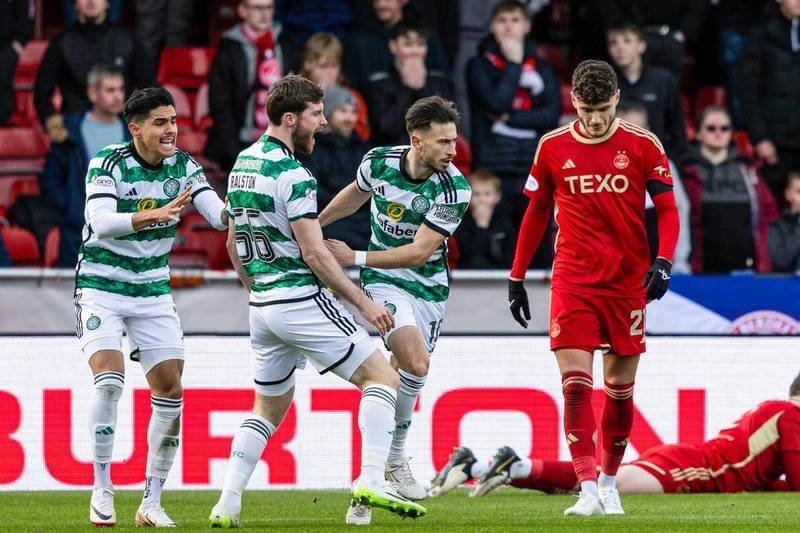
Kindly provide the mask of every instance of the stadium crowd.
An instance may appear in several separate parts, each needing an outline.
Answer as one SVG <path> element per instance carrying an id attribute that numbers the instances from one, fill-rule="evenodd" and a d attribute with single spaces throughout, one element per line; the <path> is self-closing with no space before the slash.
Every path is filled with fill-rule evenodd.
<path id="1" fill-rule="evenodd" d="M 320 208 L 353 179 L 364 154 L 372 147 L 406 142 L 403 114 L 421 97 L 436 95 L 455 99 L 463 117 L 456 164 L 470 181 L 474 192 L 465 222 L 448 243 L 451 267 L 509 269 L 519 224 L 528 202 L 521 193 L 540 137 L 574 118 L 568 76 L 580 59 L 607 59 L 616 69 L 623 102 L 620 109 L 658 135 L 671 161 L 673 178 L 685 193 L 678 200 L 684 235 L 676 255 L 675 272 L 724 273 L 733 271 L 794 272 L 800 269 L 800 116 L 793 111 L 800 79 L 800 0 L 438 0 L 239 0 L 137 0 L 66 0 L 59 2 L 12 0 L 0 3 L 0 266 L 75 266 L 84 221 L 85 179 L 89 158 L 104 146 L 130 137 L 120 114 L 125 96 L 140 86 L 163 85 L 175 98 L 180 130 L 177 145 L 200 161 L 220 194 L 226 189 L 226 175 L 238 153 L 261 135 L 269 122 L 262 105 L 271 85 L 288 72 L 301 72 L 323 88 L 327 129 L 318 136 L 317 149 L 303 161 L 319 182 Z M 172 265 L 230 268 L 222 239 L 194 212 L 183 217 Z M 366 210 L 330 227 L 329 235 L 362 249 L 369 238 Z M 531 266 L 549 268 L 555 226 L 553 222 Z M 654 208 L 648 211 L 652 253 L 657 249 Z"/>

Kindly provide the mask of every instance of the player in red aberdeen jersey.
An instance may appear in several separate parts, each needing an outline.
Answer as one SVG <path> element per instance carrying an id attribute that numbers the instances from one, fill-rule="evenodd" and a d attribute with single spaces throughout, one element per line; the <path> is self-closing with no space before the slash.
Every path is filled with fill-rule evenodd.
<path id="1" fill-rule="evenodd" d="M 677 443 L 658 446 L 648 450 L 637 459 L 619 467 L 617 488 L 621 494 L 691 493 L 721 493 L 767 491 L 800 491 L 800 374 L 789 387 L 789 400 L 768 400 L 742 415 L 733 425 L 720 431 L 716 437 L 706 442 L 694 445 Z M 447 465 L 434 478 L 435 495 L 443 495 L 465 481 L 478 479 L 471 495 L 482 496 L 502 485 L 538 490 L 555 495 L 575 492 L 578 480 L 571 462 L 520 458 L 510 447 L 502 447 L 491 464 L 479 461 L 467 448 L 457 448 Z"/>
<path id="2" fill-rule="evenodd" d="M 541 137 L 524 191 L 530 199 L 521 227 L 509 283 L 509 299 L 512 315 L 525 328 L 531 315 L 523 282 L 529 263 L 542 238 L 554 203 L 558 228 L 552 278 L 549 333 L 561 374 L 564 399 L 564 428 L 581 490 L 579 501 L 564 512 L 569 515 L 623 514 L 615 477 L 625 451 L 633 419 L 633 387 L 640 354 L 645 351 L 645 302 L 661 298 L 667 289 L 679 224 L 667 159 L 660 141 L 652 133 L 614 117 L 619 96 L 615 72 L 606 62 L 591 60 L 580 63 L 573 74 L 572 101 L 579 119 Z M 601 475 L 597 476 L 595 454 L 596 424 L 591 406 L 592 386 L 592 361 L 594 349 L 603 349 L 606 399 L 601 420 Z M 658 258 L 650 265 L 645 223 L 645 190 L 649 192 L 657 209 L 659 245 Z"/>

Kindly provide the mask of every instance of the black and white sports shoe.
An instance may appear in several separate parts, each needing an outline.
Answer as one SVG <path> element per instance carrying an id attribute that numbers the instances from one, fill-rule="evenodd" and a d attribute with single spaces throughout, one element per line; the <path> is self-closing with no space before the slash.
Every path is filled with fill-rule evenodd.
<path id="1" fill-rule="evenodd" d="M 474 478 L 471 474 L 471 467 L 477 461 L 472 451 L 466 447 L 459 447 L 454 449 L 443 469 L 437 472 L 431 483 L 431 486 L 428 492 L 428 497 L 435 497 L 442 496 L 457 487 Z"/>
<path id="2" fill-rule="evenodd" d="M 478 481 L 470 494 L 471 497 L 477 497 L 484 496 L 493 490 L 500 486 L 508 484 L 511 480 L 510 475 L 510 468 L 513 463 L 520 461 L 519 457 L 511 447 L 505 446 L 497 451 L 487 472 Z"/>

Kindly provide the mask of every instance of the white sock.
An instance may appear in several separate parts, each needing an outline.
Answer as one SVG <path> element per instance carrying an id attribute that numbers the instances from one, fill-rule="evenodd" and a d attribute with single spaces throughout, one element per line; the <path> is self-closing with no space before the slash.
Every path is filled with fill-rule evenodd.
<path id="1" fill-rule="evenodd" d="M 479 479 L 485 475 L 489 468 L 491 464 L 487 461 L 483 461 L 477 460 L 472 465 L 470 471 L 471 476 L 475 479 Z"/>
<path id="2" fill-rule="evenodd" d="M 166 478 L 151 476 L 147 476 L 146 478 L 144 491 L 141 506 L 149 506 L 160 505 L 160 501 L 161 495 Z"/>
<path id="3" fill-rule="evenodd" d="M 526 457 L 524 458 L 520 458 L 520 460 L 515 462 L 510 466 L 510 470 L 509 474 L 511 479 L 524 479 L 528 477 L 532 469 L 532 460 Z"/>
<path id="4" fill-rule="evenodd" d="M 593 481 L 583 481 L 580 483 L 581 487 L 581 492 L 592 495 L 598 498 L 598 489 L 597 482 Z"/>
<path id="5" fill-rule="evenodd" d="M 384 481 L 384 474 L 395 427 L 395 416 L 397 400 L 397 392 L 389 386 L 378 384 L 374 384 L 363 388 L 358 417 L 358 422 L 362 437 L 362 453 L 360 479 L 373 483 L 380 483 Z"/>
<path id="6" fill-rule="evenodd" d="M 398 464 L 402 463 L 406 460 L 405 447 L 406 439 L 411 423 L 413 411 L 416 403 L 417 397 L 421 391 L 426 381 L 426 376 L 416 376 L 398 368 L 400 379 L 400 384 L 399 391 L 397 395 L 397 404 L 395 414 L 395 428 L 388 458 L 389 464 Z"/>
<path id="7" fill-rule="evenodd" d="M 233 438 L 230 457 L 227 467 L 222 491 L 219 502 L 225 511 L 233 515 L 239 515 L 241 510 L 241 498 L 254 469 L 264 450 L 270 437 L 276 430 L 275 426 L 266 419 L 256 414 L 251 414 L 241 425 Z"/>
<path id="8" fill-rule="evenodd" d="M 94 471 L 94 489 L 112 486 L 110 474 L 110 462 L 112 458 L 116 426 L 118 401 L 123 391 L 124 383 L 124 374 L 112 371 L 101 372 L 94 376 L 95 392 L 90 406 L 89 417 L 90 441 L 93 455 Z"/>
<path id="9" fill-rule="evenodd" d="M 180 442 L 180 429 L 182 405 L 182 399 L 163 398 L 151 395 L 152 414 L 148 430 L 148 456 L 145 476 L 166 479 L 173 463 Z"/>
<path id="10" fill-rule="evenodd" d="M 616 475 L 611 476 L 601 472 L 598 478 L 598 485 L 600 489 L 606 489 L 615 488 L 616 484 Z"/>

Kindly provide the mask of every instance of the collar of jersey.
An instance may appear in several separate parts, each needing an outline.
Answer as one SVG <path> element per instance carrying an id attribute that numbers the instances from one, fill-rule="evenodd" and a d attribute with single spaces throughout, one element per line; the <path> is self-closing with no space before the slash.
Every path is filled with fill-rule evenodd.
<path id="1" fill-rule="evenodd" d="M 277 144 L 294 157 L 294 153 L 284 142 L 277 138 L 266 134 L 264 136 L 265 141 L 270 143 Z"/>
<path id="2" fill-rule="evenodd" d="M 419 179 L 415 179 L 407 173 L 405 165 L 406 159 L 409 152 L 411 148 L 409 147 L 404 150 L 401 155 L 399 162 L 399 169 L 401 174 L 404 179 L 411 183 L 415 184 L 419 184 L 423 183 L 429 179 L 430 177 Z"/>
<path id="3" fill-rule="evenodd" d="M 136 150 L 134 141 L 132 139 L 129 143 L 131 152 L 133 157 L 139 165 L 148 170 L 155 171 L 160 170 L 163 166 L 163 158 L 157 165 L 153 165 L 144 160 Z"/>
<path id="4" fill-rule="evenodd" d="M 605 141 L 611 137 L 616 131 L 619 126 L 619 119 L 615 118 L 608 130 L 602 137 L 594 138 L 589 137 L 580 132 L 579 127 L 580 121 L 576 120 L 570 124 L 569 128 L 572 135 L 576 140 L 584 144 L 597 144 Z"/>

